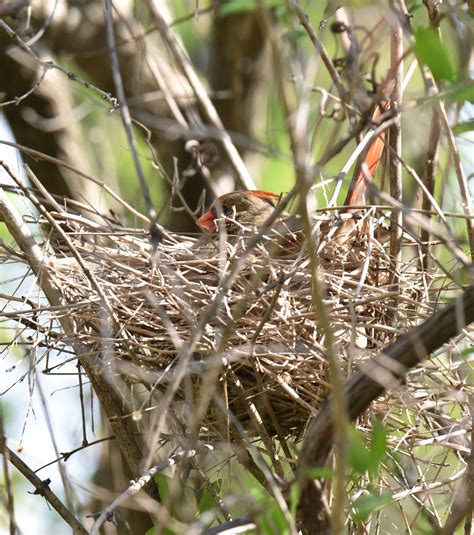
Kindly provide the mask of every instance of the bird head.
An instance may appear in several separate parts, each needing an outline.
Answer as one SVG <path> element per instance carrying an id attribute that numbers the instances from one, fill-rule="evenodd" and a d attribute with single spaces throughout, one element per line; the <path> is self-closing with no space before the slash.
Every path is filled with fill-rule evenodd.
<path id="1" fill-rule="evenodd" d="M 273 211 L 279 201 L 280 196 L 276 194 L 268 192 L 256 190 L 249 190 L 245 191 L 238 191 L 223 195 L 214 202 L 209 211 L 203 214 L 197 221 L 198 225 L 203 229 L 213 232 L 218 232 L 217 220 L 223 220 L 226 231 L 230 234 L 236 234 L 242 229 L 248 229 L 260 227 Z"/>

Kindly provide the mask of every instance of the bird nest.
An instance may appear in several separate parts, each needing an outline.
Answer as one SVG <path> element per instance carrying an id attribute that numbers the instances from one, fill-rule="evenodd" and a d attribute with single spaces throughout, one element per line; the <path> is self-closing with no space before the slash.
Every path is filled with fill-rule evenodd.
<path id="1" fill-rule="evenodd" d="M 316 255 L 301 238 L 277 254 L 267 243 L 276 243 L 271 231 L 260 239 L 244 234 L 231 240 L 204 241 L 171 234 L 153 252 L 147 234 L 137 229 L 114 229 L 84 220 L 61 219 L 61 226 L 68 231 L 71 244 L 47 245 L 53 281 L 62 293 L 78 337 L 93 355 L 106 355 L 107 371 L 123 378 L 127 385 L 138 383 L 155 392 L 171 391 L 176 411 L 186 422 L 198 417 L 194 422 L 202 436 L 227 436 L 242 426 L 250 435 L 299 436 L 330 390 L 326 344 L 331 334 L 343 374 L 347 374 L 430 313 L 428 288 L 432 279 L 419 267 L 421 255 L 418 244 L 404 236 L 403 259 L 395 268 L 386 246 L 379 240 L 382 218 L 368 211 L 347 240 L 334 240 L 334 232 L 340 224 L 338 217 L 323 215 L 315 220 L 312 242 Z"/>

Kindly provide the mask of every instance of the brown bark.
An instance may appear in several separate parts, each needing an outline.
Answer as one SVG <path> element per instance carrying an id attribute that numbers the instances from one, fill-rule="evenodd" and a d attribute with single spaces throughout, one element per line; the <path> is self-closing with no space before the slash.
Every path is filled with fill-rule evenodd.
<path id="1" fill-rule="evenodd" d="M 395 379 L 401 378 L 406 372 L 430 356 L 430 354 L 458 334 L 465 326 L 474 321 L 474 286 L 470 286 L 463 293 L 461 297 L 432 316 L 418 327 L 407 333 L 381 353 L 370 364 L 370 372 L 359 371 L 346 382 L 344 389 L 349 417 L 353 421 L 366 410 L 372 401 L 385 392 L 384 384 L 374 379 L 378 370 L 388 373 Z M 302 490 L 299 507 L 300 517 L 306 533 L 312 535 L 330 533 L 330 518 L 323 506 L 322 489 L 308 478 L 308 471 L 317 467 L 324 467 L 332 450 L 334 433 L 330 398 L 310 423 L 304 438 L 298 471 L 298 476 Z"/>

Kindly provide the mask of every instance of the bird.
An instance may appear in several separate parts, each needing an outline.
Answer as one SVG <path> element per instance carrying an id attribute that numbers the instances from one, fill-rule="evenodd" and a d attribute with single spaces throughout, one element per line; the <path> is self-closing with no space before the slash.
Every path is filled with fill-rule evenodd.
<path id="1" fill-rule="evenodd" d="M 282 196 L 268 191 L 254 190 L 241 190 L 225 194 L 217 198 L 208 210 L 196 221 L 202 230 L 215 234 L 224 229 L 229 237 L 246 231 L 257 230 L 266 222 L 275 209 Z M 354 213 L 367 203 L 368 189 L 367 179 L 362 164 L 366 163 L 369 176 L 374 177 L 385 146 L 384 139 L 385 135 L 382 133 L 373 140 L 364 158 L 359 161 L 349 187 L 344 204 L 346 213 Z M 272 226 L 281 235 L 285 230 L 293 234 L 302 228 L 301 219 L 283 212 Z M 333 239 L 339 244 L 347 242 L 352 231 L 357 225 L 357 219 L 349 217 L 343 219 L 333 234 Z M 388 104 L 376 104 L 371 116 L 373 122 L 387 109 Z"/>
<path id="2" fill-rule="evenodd" d="M 207 253 L 216 251 L 216 242 L 212 239 L 217 235 L 224 233 L 225 241 L 230 245 L 238 244 L 244 245 L 240 238 L 250 236 L 261 230 L 263 225 L 268 223 L 270 218 L 281 199 L 281 195 L 266 191 L 258 190 L 243 190 L 229 193 L 218 197 L 211 206 L 197 221 L 198 225 L 206 232 L 202 240 L 198 240 L 195 247 L 202 256 L 203 251 Z M 283 210 L 265 230 L 260 241 L 263 246 L 271 256 L 285 257 L 299 251 L 304 241 L 303 225 L 300 215 L 291 215 Z"/>
<path id="3" fill-rule="evenodd" d="M 259 228 L 268 218 L 272 214 L 280 199 L 280 195 L 270 192 L 258 190 L 244 190 L 228 193 L 219 197 L 212 205 L 209 211 L 203 214 L 197 221 L 198 225 L 203 229 L 212 232 L 216 232 L 220 229 L 218 222 L 220 217 L 225 220 L 225 229 L 227 233 L 231 235 L 246 229 Z"/>

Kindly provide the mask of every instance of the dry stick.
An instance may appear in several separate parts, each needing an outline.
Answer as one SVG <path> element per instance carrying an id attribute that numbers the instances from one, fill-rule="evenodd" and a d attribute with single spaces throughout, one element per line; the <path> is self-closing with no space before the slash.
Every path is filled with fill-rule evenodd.
<path id="1" fill-rule="evenodd" d="M 41 383 L 37 377 L 35 387 L 38 393 L 43 410 L 43 414 L 50 439 L 56 456 L 59 456 L 59 452 L 58 443 L 53 430 L 50 411 L 48 410 L 47 403 Z M 60 474 L 62 484 L 67 508 L 74 515 L 74 506 L 72 496 L 71 481 L 66 472 L 65 464 L 59 461 L 57 467 Z M 38 373 L 36 367 L 34 370 L 35 376 Z"/>
<path id="2" fill-rule="evenodd" d="M 455 533 L 456 529 L 463 519 L 466 518 L 466 524 L 471 524 L 474 505 L 474 417 L 473 400 L 471 397 L 471 448 L 464 477 L 460 487 L 457 489 L 453 504 L 449 515 L 444 526 L 437 531 L 435 535 L 448 535 Z M 464 533 L 472 533 L 470 529 Z"/>
<path id="3" fill-rule="evenodd" d="M 425 163 L 423 177 L 423 183 L 429 195 L 425 192 L 423 192 L 422 209 L 427 211 L 431 208 L 432 204 L 430 197 L 434 196 L 435 182 L 435 175 L 438 162 L 440 139 L 440 121 L 438 109 L 433 109 L 432 113 L 428 144 L 425 159 Z M 420 237 L 422 242 L 429 243 L 430 235 L 429 231 L 422 228 Z M 425 254 L 423 258 L 423 266 L 426 270 L 428 266 L 428 256 L 425 245 Z M 428 214 L 428 220 L 430 217 Z"/>
<path id="4" fill-rule="evenodd" d="M 12 105 L 18 106 L 21 102 L 27 98 L 37 90 L 44 80 L 50 68 L 44 65 L 42 65 L 43 71 L 41 75 L 30 88 L 30 89 L 21 95 L 17 96 L 12 99 L 8 101 L 4 101 L 0 103 L 0 108 Z"/>
<path id="5" fill-rule="evenodd" d="M 161 71 L 158 62 L 154 62 L 153 58 L 148 58 L 147 62 L 151 73 L 154 78 L 157 85 L 161 90 L 172 116 L 176 122 L 181 128 L 183 132 L 183 137 L 188 140 L 192 139 L 193 131 L 182 111 L 179 107 L 173 94 L 169 87 L 168 81 Z M 219 197 L 219 191 L 214 182 L 207 173 L 202 173 L 208 188 L 215 197 Z M 172 186 L 172 194 L 175 193 L 180 196 L 180 199 L 186 209 L 187 204 L 183 199 L 179 187 L 175 187 L 174 177 L 170 185 Z M 162 169 L 157 160 L 154 149 L 151 145 L 149 138 L 147 143 L 153 155 L 154 162 L 158 169 Z M 176 176 L 178 176 L 177 165 L 177 160 L 174 164 Z M 191 217 L 197 217 L 193 213 Z M 165 172 L 165 177 L 169 180 Z"/>
<path id="6" fill-rule="evenodd" d="M 373 359 L 366 364 L 365 370 L 360 370 L 347 381 L 344 388 L 350 420 L 355 420 L 369 407 L 370 403 L 385 392 L 386 388 L 376 377 L 388 375 L 395 380 L 402 378 L 409 370 L 427 358 L 437 349 L 461 332 L 464 327 L 474 321 L 474 286 L 469 286 L 456 301 L 448 305 L 417 327 L 406 333 Z M 307 533 L 311 535 L 327 533 L 327 519 L 322 515 L 321 494 L 312 481 L 308 481 L 309 475 L 308 470 L 325 465 L 332 449 L 334 433 L 333 413 L 330 397 L 320 409 L 318 415 L 312 419 L 305 435 L 298 468 L 298 478 L 302 491 L 299 507 L 302 521 Z"/>
<path id="7" fill-rule="evenodd" d="M 100 89 L 89 82 L 81 79 L 73 72 L 51 61 L 42 61 L 28 44 L 19 36 L 17 32 L 0 19 L 0 26 L 7 34 L 10 38 L 15 40 L 21 48 L 35 60 L 42 68 L 47 70 L 51 69 L 55 69 L 60 71 L 67 75 L 68 79 L 79 83 L 86 88 L 94 91 L 99 94 L 101 98 L 107 101 L 111 104 L 113 110 L 117 105 L 117 100 L 108 93 Z"/>
<path id="8" fill-rule="evenodd" d="M 440 140 L 440 128 L 441 124 L 439 110 L 434 107 L 432 114 L 428 144 L 425 160 L 423 179 L 426 190 L 433 196 L 435 187 L 435 176 L 438 160 Z M 427 9 L 431 27 L 437 32 L 439 38 L 441 39 L 439 20 L 439 12 L 437 6 L 429 0 L 425 0 L 425 5 Z M 422 209 L 429 209 L 432 203 L 428 194 L 424 191 L 422 202 Z M 422 260 L 423 267 L 427 270 L 429 261 L 428 246 L 425 246 L 424 256 Z M 425 229 L 421 229 L 421 241 L 428 243 L 430 238 L 430 233 Z M 432 87 L 432 78 L 426 79 L 428 93 L 435 93 L 437 89 Z"/>
<path id="9" fill-rule="evenodd" d="M 87 448 L 91 447 L 103 442 L 111 440 L 115 440 L 115 436 L 111 435 L 113 436 L 106 437 L 82 444 L 81 446 L 68 451 L 69 452 L 63 452 L 55 459 L 36 469 L 35 472 L 36 473 L 62 460 L 67 461 L 70 457 L 76 453 L 81 452 Z"/>
<path id="10" fill-rule="evenodd" d="M 154 248 L 156 248 L 163 238 L 163 234 L 157 224 L 157 216 L 146 180 L 144 174 L 138 153 L 132 127 L 132 123 L 121 74 L 114 32 L 112 8 L 112 4 L 111 0 L 105 0 L 106 29 L 107 41 L 111 60 L 112 74 L 120 104 L 119 109 L 129 145 L 133 158 L 135 168 L 140 184 L 145 203 L 147 214 L 150 220 L 150 227 L 151 241 Z"/>
<path id="11" fill-rule="evenodd" d="M 156 0 L 148 0 L 147 3 L 154 17 L 156 25 L 161 37 L 169 48 L 176 61 L 192 88 L 201 107 L 205 117 L 212 125 L 222 131 L 223 135 L 221 141 L 223 149 L 227 156 L 237 175 L 240 186 L 246 189 L 255 189 L 255 185 L 238 151 L 232 142 L 230 137 L 225 131 L 221 120 L 204 87 L 191 64 L 185 52 L 176 38 L 160 12 L 160 8 Z"/>
<path id="12" fill-rule="evenodd" d="M 0 405 L 0 452 L 2 455 L 2 465 L 4 482 L 3 487 L 5 489 L 6 497 L 6 508 L 8 516 L 10 535 L 14 535 L 19 532 L 15 517 L 14 502 L 14 496 L 12 490 L 12 483 L 9 471 L 8 463 L 10 462 L 10 457 L 6 445 L 6 439 L 4 431 L 2 407 Z"/>
<path id="13" fill-rule="evenodd" d="M 474 222 L 472 218 L 472 198 L 470 194 L 466 177 L 456 144 L 454 135 L 450 126 L 443 101 L 440 98 L 436 103 L 437 111 L 439 115 L 439 119 L 447 137 L 449 150 L 453 160 L 462 200 L 461 204 L 466 220 L 467 233 L 472 261 L 474 261 Z M 430 0 L 423 1 L 427 7 L 431 25 L 435 28 L 439 34 L 439 28 L 438 11 L 436 5 Z M 423 69 L 423 75 L 432 95 L 434 96 L 439 95 L 439 90 L 436 82 L 431 72 L 427 69 Z"/>
<path id="14" fill-rule="evenodd" d="M 474 221 L 472 218 L 472 198 L 470 194 L 466 177 L 456 144 L 454 136 L 448 120 L 444 104 L 441 100 L 437 103 L 441 122 L 448 140 L 448 146 L 453 159 L 462 199 L 461 206 L 466 217 L 467 234 L 468 238 L 472 261 L 474 262 Z"/>
<path id="15" fill-rule="evenodd" d="M 177 453 L 149 469 L 145 474 L 135 481 L 132 481 L 128 489 L 115 499 L 112 504 L 102 511 L 90 530 L 89 535 L 98 535 L 100 529 L 105 522 L 113 517 L 114 511 L 120 506 L 129 498 L 138 493 L 156 474 L 160 473 L 182 461 L 193 458 L 201 454 L 208 453 L 214 450 L 214 446 L 207 444 L 203 444 L 194 449 L 184 450 Z"/>
<path id="16" fill-rule="evenodd" d="M 393 92 L 391 96 L 392 106 L 397 112 L 397 121 L 390 127 L 389 134 L 391 150 L 390 154 L 390 193 L 393 199 L 402 203 L 402 188 L 401 145 L 401 116 L 398 110 L 402 100 L 403 60 L 403 30 L 397 16 L 394 22 L 396 26 L 392 31 L 391 38 L 391 77 L 394 82 Z M 391 216 L 390 247 L 390 251 L 395 264 L 392 274 L 392 278 L 391 282 L 394 290 L 397 290 L 399 285 L 398 276 L 399 271 L 398 269 L 401 259 L 401 245 L 403 217 L 400 211 L 394 210 Z M 398 0 L 391 0 L 390 5 L 393 12 L 396 14 L 399 10 Z"/>
<path id="17" fill-rule="evenodd" d="M 338 92 L 342 105 L 345 106 L 346 96 L 346 89 L 342 82 L 338 73 L 332 61 L 323 44 L 317 35 L 313 27 L 309 21 L 308 16 L 300 7 L 297 1 L 293 0 L 291 3 L 290 7 L 294 12 L 298 18 L 301 25 L 306 31 L 310 39 L 321 58 Z"/>
<path id="18" fill-rule="evenodd" d="M 135 431 L 129 419 L 122 419 L 123 412 L 121 400 L 101 374 L 102 370 L 98 370 L 88 348 L 81 343 L 76 334 L 74 323 L 69 315 L 61 315 L 58 319 L 68 340 L 84 368 L 101 405 L 105 412 L 122 451 L 132 472 L 137 473 L 142 453 L 141 449 L 135 437 Z M 53 282 L 47 267 L 47 261 L 41 249 L 35 242 L 28 227 L 12 203 L 0 187 L 0 218 L 4 223 L 15 241 L 24 253 L 26 260 L 36 277 L 39 285 L 52 306 L 62 307 L 62 295 Z M 159 496 L 156 487 L 147 489 L 156 500 Z"/>
<path id="19" fill-rule="evenodd" d="M 324 291 L 319 276 L 319 265 L 315 241 L 311 239 L 313 227 L 311 220 L 307 199 L 311 184 L 311 171 L 305 163 L 308 159 L 305 140 L 306 129 L 299 125 L 295 125 L 292 120 L 293 111 L 285 82 L 286 78 L 279 46 L 271 27 L 268 11 L 263 4 L 263 0 L 259 0 L 259 8 L 264 26 L 269 35 L 274 63 L 277 71 L 280 92 L 289 134 L 292 153 L 296 174 L 296 188 L 301 197 L 301 212 L 304 232 L 308 238 L 306 242 L 312 275 L 312 287 L 311 291 L 312 305 L 319 315 L 319 324 L 324 335 L 324 343 L 326 354 L 329 364 L 329 374 L 332 390 L 334 394 L 331 406 L 336 424 L 335 440 L 336 444 L 336 460 L 338 469 L 335 481 L 334 500 L 332 510 L 333 529 L 334 533 L 339 533 L 342 529 L 344 521 L 346 446 L 345 439 L 346 415 L 345 400 L 342 389 L 343 381 L 342 374 L 335 349 L 334 336 L 323 300 Z M 294 8 L 299 11 L 298 5 L 293 3 Z M 300 115 L 297 110 L 296 117 Z"/>
<path id="20" fill-rule="evenodd" d="M 47 481 L 42 480 L 11 450 L 7 447 L 5 447 L 5 453 L 7 454 L 10 461 L 24 476 L 27 479 L 33 484 L 36 489 L 35 493 L 44 497 L 47 501 L 70 526 L 75 534 L 86 535 L 89 533 L 60 500 L 51 490 Z"/>
<path id="21" fill-rule="evenodd" d="M 271 48 L 273 61 L 279 86 L 279 90 L 289 137 L 293 163 L 296 175 L 296 182 L 299 189 L 306 181 L 306 167 L 305 163 L 308 150 L 307 149 L 306 134 L 304 126 L 296 125 L 293 119 L 294 115 L 300 118 L 299 110 L 295 110 L 288 89 L 285 70 L 282 60 L 282 55 L 280 51 L 280 41 L 275 35 L 270 18 L 269 11 L 262 0 L 258 0 L 258 5 L 261 17 L 261 23 L 269 37 Z M 304 192 L 299 190 L 298 193 L 302 194 Z"/>
<path id="22" fill-rule="evenodd" d="M 139 212 L 136 209 L 126 202 L 109 187 L 105 182 L 101 181 L 90 175 L 80 170 L 74 166 L 64 161 L 45 154 L 20 144 L 0 139 L 0 144 L 2 144 L 13 147 L 26 154 L 34 158 L 38 158 L 51 163 L 60 167 L 63 167 L 75 173 L 79 176 L 94 183 L 100 187 L 118 203 L 139 220 L 146 223 L 150 223 L 150 219 Z M 159 229 L 166 235 L 166 231 L 162 228 Z"/>
<path id="23" fill-rule="evenodd" d="M 23 189 L 22 184 L 18 179 L 4 163 L 0 162 L 0 164 L 21 190 L 22 188 L 26 196 L 46 219 L 65 242 L 73 257 L 74 257 L 100 298 L 103 305 L 114 320 L 116 324 L 118 320 L 114 315 L 112 307 L 93 274 L 90 270 L 85 262 L 66 233 L 57 222 L 49 213 L 44 206 L 32 192 L 26 189 Z M 60 206 L 53 199 L 29 167 L 25 164 L 25 169 L 28 176 L 33 183 L 40 191 L 53 205 L 60 212 L 62 211 Z"/>

